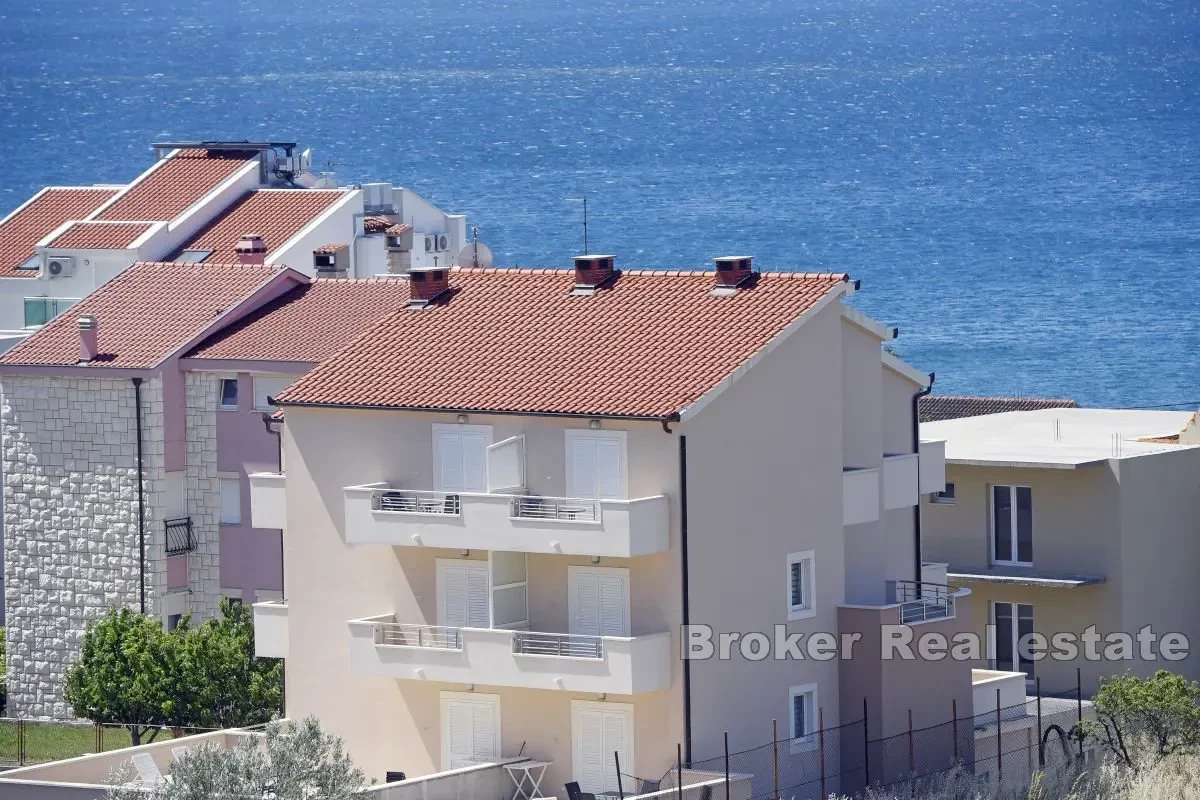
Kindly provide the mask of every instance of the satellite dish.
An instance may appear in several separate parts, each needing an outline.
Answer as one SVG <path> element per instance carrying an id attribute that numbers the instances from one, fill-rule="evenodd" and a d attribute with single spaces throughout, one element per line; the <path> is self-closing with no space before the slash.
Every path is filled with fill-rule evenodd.
<path id="1" fill-rule="evenodd" d="M 489 247 L 482 242 L 475 242 L 464 246 L 458 254 L 458 266 L 469 267 L 476 266 L 482 268 L 490 268 L 493 264 L 493 255 Z"/>

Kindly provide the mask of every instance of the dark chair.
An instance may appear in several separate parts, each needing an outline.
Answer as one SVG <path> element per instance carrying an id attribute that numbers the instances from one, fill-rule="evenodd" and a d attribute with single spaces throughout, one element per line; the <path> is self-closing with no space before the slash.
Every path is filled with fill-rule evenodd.
<path id="1" fill-rule="evenodd" d="M 565 786 L 569 800 L 596 800 L 595 794 L 590 793 L 585 793 L 581 791 L 578 782 L 568 782 Z"/>

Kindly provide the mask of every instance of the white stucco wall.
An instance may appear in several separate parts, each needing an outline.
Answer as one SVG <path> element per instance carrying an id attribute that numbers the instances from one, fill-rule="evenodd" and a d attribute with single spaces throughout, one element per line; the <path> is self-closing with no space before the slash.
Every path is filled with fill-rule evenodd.
<path id="1" fill-rule="evenodd" d="M 2 403 L 5 534 L 5 599 L 7 623 L 9 715 L 66 718 L 74 717 L 62 694 L 62 678 L 79 651 L 87 625 L 114 606 L 139 604 L 138 492 L 134 388 L 128 379 L 42 376 L 6 376 L 0 384 Z M 165 501 L 162 382 L 153 378 L 142 385 L 147 611 L 155 614 L 155 599 L 167 583 L 162 522 Z"/>

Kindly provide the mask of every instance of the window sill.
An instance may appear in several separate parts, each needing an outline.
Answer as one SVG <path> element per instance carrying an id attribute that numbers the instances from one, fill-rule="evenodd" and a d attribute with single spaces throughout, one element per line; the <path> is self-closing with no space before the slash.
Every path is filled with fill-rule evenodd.
<path id="1" fill-rule="evenodd" d="M 931 497 L 930 504 L 935 505 L 955 505 L 956 501 L 952 499 L 937 499 Z"/>
<path id="2" fill-rule="evenodd" d="M 219 411 L 238 411 L 240 407 L 222 404 L 217 407 Z"/>
<path id="3" fill-rule="evenodd" d="M 793 738 L 790 743 L 790 753 L 795 754 L 815 751 L 818 747 L 818 734 L 810 734 L 799 738 Z"/>
<path id="4" fill-rule="evenodd" d="M 217 524 L 222 527 L 230 527 L 241 526 L 243 522 L 239 521 L 221 521 Z"/>
<path id="5" fill-rule="evenodd" d="M 788 621 L 792 621 L 808 619 L 815 617 L 816 613 L 816 609 L 810 606 L 809 608 L 789 609 L 788 614 Z"/>

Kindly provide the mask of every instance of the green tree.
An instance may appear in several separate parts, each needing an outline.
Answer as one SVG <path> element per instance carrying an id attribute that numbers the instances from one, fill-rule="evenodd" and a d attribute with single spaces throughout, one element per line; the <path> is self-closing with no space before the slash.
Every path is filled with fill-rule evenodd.
<path id="1" fill-rule="evenodd" d="M 1136 770 L 1136 754 L 1140 745 L 1146 745 L 1155 762 L 1173 754 L 1193 752 L 1200 746 L 1200 684 L 1164 670 L 1159 670 L 1152 678 L 1142 679 L 1130 674 L 1103 680 L 1094 701 L 1097 719 L 1085 729 L 1097 738 L 1122 763 Z"/>
<path id="2" fill-rule="evenodd" d="M 368 785 L 364 773 L 356 767 L 338 737 L 323 732 L 316 718 L 310 716 L 295 726 L 275 721 L 268 724 L 262 737 L 247 735 L 232 750 L 208 743 L 192 749 L 172 764 L 169 781 L 160 781 L 148 791 L 132 781 L 130 770 L 120 773 L 108 791 L 108 800 L 209 800 L 213 798 L 257 800 L 348 800 Z"/>
<path id="3" fill-rule="evenodd" d="M 179 632 L 165 633 L 159 621 L 139 614 L 128 608 L 113 610 L 89 628 L 85 636 L 81 655 L 68 671 L 65 680 L 65 696 L 76 714 L 95 722 L 122 724 L 129 728 L 133 745 L 138 745 L 149 730 L 152 742 L 160 726 L 168 725 L 179 712 L 180 699 L 176 691 L 181 637 Z"/>

